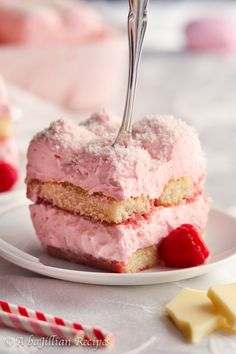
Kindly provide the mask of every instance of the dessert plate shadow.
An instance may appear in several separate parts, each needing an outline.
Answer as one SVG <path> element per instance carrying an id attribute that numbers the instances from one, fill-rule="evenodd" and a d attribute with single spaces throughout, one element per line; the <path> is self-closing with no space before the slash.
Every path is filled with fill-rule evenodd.
<path id="1" fill-rule="evenodd" d="M 42 248 L 36 237 L 31 221 L 28 208 L 28 202 L 24 200 L 0 213 L 0 256 L 9 261 L 21 267 L 49 277 L 70 281 L 90 284 L 113 285 L 144 285 L 170 282 L 195 277 L 208 272 L 220 266 L 224 263 L 236 257 L 236 219 L 221 211 L 212 209 L 210 213 L 209 218 L 206 235 L 206 242 L 211 252 L 211 257 L 207 264 L 196 267 L 181 269 L 172 269 L 161 267 L 156 267 L 149 270 L 133 274 L 115 274 L 89 267 L 75 264 L 48 256 Z"/>

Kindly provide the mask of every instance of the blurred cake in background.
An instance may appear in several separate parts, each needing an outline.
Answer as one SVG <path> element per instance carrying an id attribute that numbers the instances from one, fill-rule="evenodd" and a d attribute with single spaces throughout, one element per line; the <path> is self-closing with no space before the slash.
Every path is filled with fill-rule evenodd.
<path id="1" fill-rule="evenodd" d="M 123 81 L 124 63 L 126 48 L 126 39 L 122 32 L 105 23 L 98 13 L 85 2 L 77 0 L 0 0 L 0 70 L 8 80 L 30 91 L 56 103 L 73 110 L 84 111 L 109 105 L 115 98 L 121 87 Z"/>
<path id="2" fill-rule="evenodd" d="M 5 86 L 3 81 L 0 76 L 0 193 L 8 191 L 13 187 L 18 179 L 18 172 L 17 161 L 18 163 L 17 155 L 17 151 L 15 141 L 13 135 L 12 128 L 11 109 L 8 102 L 7 94 Z"/>
<path id="3" fill-rule="evenodd" d="M 186 38 L 186 46 L 188 50 L 196 51 L 215 52 L 219 52 L 223 53 L 232 52 L 236 51 L 236 22 L 231 19 L 225 17 L 223 18 L 216 18 L 200 18 L 192 21 L 188 23 L 185 30 Z"/>
<path id="4" fill-rule="evenodd" d="M 103 36 L 106 32 L 106 28 L 98 14 L 90 7 L 81 1 L 67 0 L 0 0 L 0 42 L 7 44 L 33 44 L 31 45 L 50 43 L 58 43 L 79 42 L 88 40 L 95 37 Z"/>

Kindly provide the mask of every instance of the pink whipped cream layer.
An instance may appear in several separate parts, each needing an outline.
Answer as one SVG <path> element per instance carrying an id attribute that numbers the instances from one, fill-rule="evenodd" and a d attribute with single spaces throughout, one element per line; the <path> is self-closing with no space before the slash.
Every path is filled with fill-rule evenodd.
<path id="1" fill-rule="evenodd" d="M 42 204 L 35 204 L 30 206 L 31 217 L 38 237 L 44 247 L 51 246 L 77 253 L 84 253 L 99 258 L 110 260 L 120 261 L 126 263 L 131 255 L 138 249 L 158 244 L 161 238 L 166 236 L 174 229 L 184 223 L 189 223 L 195 226 L 201 233 L 205 230 L 209 208 L 209 199 L 201 195 L 196 198 L 194 202 L 174 207 L 164 208 L 156 208 L 152 215 L 147 219 L 142 217 L 134 223 L 130 223 L 115 225 L 95 222 L 88 218 L 71 214 L 50 206 Z"/>
<path id="2" fill-rule="evenodd" d="M 96 114 L 80 125 L 64 120 L 56 121 L 48 128 L 36 135 L 31 142 L 28 151 L 28 159 L 26 184 L 35 179 L 42 181 L 54 180 L 60 182 L 66 181 L 78 186 L 92 194 L 98 192 L 118 200 L 125 200 L 131 197 L 146 195 L 153 199 L 158 199 L 162 193 L 165 185 L 170 179 L 185 176 L 191 176 L 197 185 L 200 179 L 205 176 L 206 163 L 202 153 L 198 137 L 195 131 L 182 121 L 169 117 L 153 117 L 145 118 L 135 123 L 133 129 L 133 140 L 128 148 L 120 145 L 112 146 L 119 124 L 113 116 L 103 113 Z"/>
<path id="3" fill-rule="evenodd" d="M 85 2 L 76 0 L 58 0 L 54 1 L 50 0 L 0 0 L 0 40 L 4 43 L 33 44 L 68 43 L 82 41 L 102 36 L 107 32 L 107 28 L 103 23 L 98 14 L 89 6 Z"/>

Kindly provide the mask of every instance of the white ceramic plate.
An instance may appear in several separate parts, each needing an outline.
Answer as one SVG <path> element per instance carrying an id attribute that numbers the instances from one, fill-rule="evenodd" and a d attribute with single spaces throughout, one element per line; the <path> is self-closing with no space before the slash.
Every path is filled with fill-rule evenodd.
<path id="1" fill-rule="evenodd" d="M 234 257 L 236 253 L 236 219 L 220 211 L 214 210 L 210 212 L 209 220 L 207 229 L 206 242 L 211 251 L 211 257 L 208 263 L 197 267 L 175 270 L 162 267 L 157 267 L 150 270 L 134 274 L 115 274 L 80 265 L 74 264 L 48 256 L 42 248 L 36 237 L 30 218 L 27 203 L 26 201 L 0 213 L 0 256 L 17 265 L 24 268 L 46 276 L 76 282 L 92 284 L 115 285 L 142 285 L 169 282 L 194 277 L 208 272 L 228 261 Z"/>
<path id="2" fill-rule="evenodd" d="M 26 192 L 25 191 L 22 186 L 20 187 L 17 186 L 17 187 L 12 190 L 8 192 L 4 192 L 0 193 L 0 208 L 7 204 L 8 204 L 11 202 L 15 202 L 15 201 L 25 197 Z"/>

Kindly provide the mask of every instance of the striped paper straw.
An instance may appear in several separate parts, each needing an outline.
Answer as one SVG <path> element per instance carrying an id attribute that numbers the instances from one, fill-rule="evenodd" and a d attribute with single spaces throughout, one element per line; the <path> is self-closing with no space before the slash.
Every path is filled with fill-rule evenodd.
<path id="1" fill-rule="evenodd" d="M 84 345 L 100 347 L 108 346 L 111 344 L 113 337 L 111 333 L 100 329 L 81 325 L 80 323 L 67 320 L 37 311 L 3 301 L 0 300 L 0 324 L 12 328 L 14 328 L 32 333 L 42 336 L 55 336 L 71 344 L 76 344 L 80 343 Z"/>

